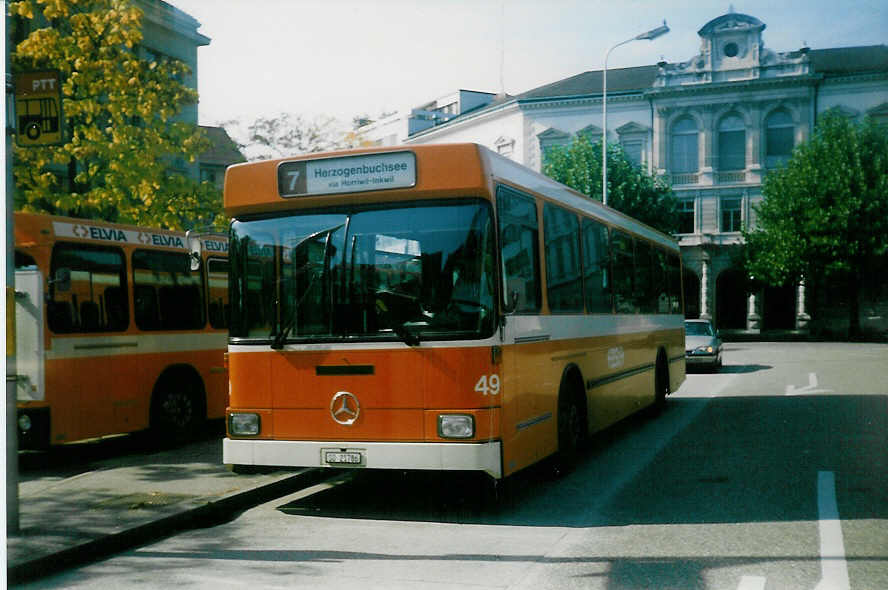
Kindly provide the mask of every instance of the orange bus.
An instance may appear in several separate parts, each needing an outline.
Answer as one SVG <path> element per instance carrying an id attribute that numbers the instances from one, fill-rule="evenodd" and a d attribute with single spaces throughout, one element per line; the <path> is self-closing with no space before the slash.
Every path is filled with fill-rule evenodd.
<path id="1" fill-rule="evenodd" d="M 14 219 L 18 427 L 20 448 L 31 449 L 151 428 L 166 440 L 179 440 L 210 418 L 223 418 L 227 401 L 227 371 L 223 364 L 227 333 L 228 295 L 228 236 L 207 235 L 200 238 L 203 271 L 191 271 L 185 233 L 38 214 L 16 213 Z"/>
<path id="2" fill-rule="evenodd" d="M 230 400 L 222 461 L 233 466 L 295 466 L 480 471 L 498 480 L 552 455 L 569 464 L 586 437 L 644 407 L 662 403 L 685 379 L 680 257 L 676 240 L 476 144 L 456 144 L 367 149 L 235 165 L 226 170 L 224 208 L 230 219 L 230 293 L 232 310 L 229 342 Z"/>

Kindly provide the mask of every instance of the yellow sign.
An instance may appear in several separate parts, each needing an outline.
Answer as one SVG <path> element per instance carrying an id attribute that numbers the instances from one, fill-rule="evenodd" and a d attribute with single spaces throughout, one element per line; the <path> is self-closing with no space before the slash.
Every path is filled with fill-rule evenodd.
<path id="1" fill-rule="evenodd" d="M 60 79 L 58 71 L 46 71 L 44 72 L 29 72 L 17 74 L 15 78 L 16 137 L 18 146 L 42 146 L 62 143 L 62 118 Z"/>

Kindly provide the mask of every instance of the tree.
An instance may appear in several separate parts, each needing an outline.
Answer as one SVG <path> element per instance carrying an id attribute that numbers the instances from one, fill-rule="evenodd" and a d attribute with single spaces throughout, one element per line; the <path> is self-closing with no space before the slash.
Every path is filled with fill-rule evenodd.
<path id="1" fill-rule="evenodd" d="M 186 175 L 185 162 L 192 162 L 208 145 L 196 125 L 176 120 L 185 105 L 196 103 L 197 94 L 179 80 L 190 72 L 183 62 L 159 56 L 152 60 L 139 58 L 139 44 L 142 39 L 142 12 L 128 0 L 23 0 L 9 3 L 9 11 L 31 33 L 15 47 L 12 59 L 14 71 L 59 70 L 62 81 L 61 94 L 66 127 L 64 145 L 15 149 L 14 175 L 17 188 L 16 205 L 19 209 L 174 228 L 211 222 L 221 213 L 221 194 L 210 183 L 198 183 Z"/>
<path id="2" fill-rule="evenodd" d="M 665 233 L 672 234 L 678 230 L 678 210 L 677 201 L 670 187 L 658 179 L 653 178 L 629 160 L 620 145 L 609 145 L 607 154 L 608 176 L 608 205 Z M 567 147 L 556 146 L 548 153 L 543 169 L 544 174 L 596 200 L 601 200 L 601 180 L 602 176 L 601 143 L 591 144 L 585 137 L 579 136 Z"/>
<path id="3" fill-rule="evenodd" d="M 261 116 L 247 125 L 237 120 L 230 120 L 220 124 L 236 142 L 249 161 L 288 157 L 306 153 L 311 153 L 364 146 L 357 129 L 348 130 L 338 121 L 332 117 L 322 116 L 309 120 L 300 115 L 283 112 L 275 116 Z"/>
<path id="4" fill-rule="evenodd" d="M 756 206 L 757 224 L 753 231 L 744 231 L 746 267 L 751 276 L 766 283 L 780 285 L 801 280 L 814 289 L 828 281 L 844 284 L 849 306 L 849 337 L 856 338 L 860 335 L 859 312 L 860 287 L 864 279 L 888 253 L 888 131 L 871 120 L 856 125 L 837 111 L 829 111 L 818 123 L 810 140 L 797 147 L 784 167 L 767 174 L 762 189 L 764 200 Z"/>

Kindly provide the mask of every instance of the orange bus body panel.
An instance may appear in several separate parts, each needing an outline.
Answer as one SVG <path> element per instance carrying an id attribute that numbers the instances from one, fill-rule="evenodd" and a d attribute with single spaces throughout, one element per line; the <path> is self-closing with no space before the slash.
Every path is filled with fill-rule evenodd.
<path id="1" fill-rule="evenodd" d="M 455 410 L 476 415 L 477 435 L 471 440 L 488 439 L 499 436 L 499 398 L 480 394 L 474 390 L 479 376 L 495 372 L 489 347 L 420 348 L 383 350 L 276 352 L 232 352 L 229 357 L 232 407 L 274 410 L 274 426 L 263 423 L 260 436 L 285 440 L 396 441 L 439 441 L 436 420 L 440 410 Z M 360 417 L 353 425 L 345 426 L 333 420 L 331 410 L 332 398 L 342 390 L 356 395 L 361 405 Z"/>

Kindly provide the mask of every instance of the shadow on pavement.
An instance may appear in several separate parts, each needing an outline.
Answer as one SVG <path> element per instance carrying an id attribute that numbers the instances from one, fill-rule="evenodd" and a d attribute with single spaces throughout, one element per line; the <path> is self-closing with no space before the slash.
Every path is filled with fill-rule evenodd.
<path id="1" fill-rule="evenodd" d="M 842 520 L 888 518 L 888 453 L 888 396 L 829 396 L 760 396 L 719 398 L 710 400 L 672 399 L 660 418 L 635 417 L 595 437 L 590 448 L 572 473 L 559 478 L 545 462 L 506 479 L 506 493 L 498 501 L 491 498 L 489 479 L 474 473 L 356 472 L 327 490 L 278 508 L 285 514 L 392 520 L 564 527 L 623 526 L 627 525 L 772 522 L 818 520 L 816 488 L 818 470 L 834 471 Z M 638 447 L 654 443 L 644 435 L 660 421 L 689 409 L 692 404 L 706 404 L 694 420 L 663 447 L 653 460 L 616 490 L 608 491 L 608 467 L 631 461 Z"/>

